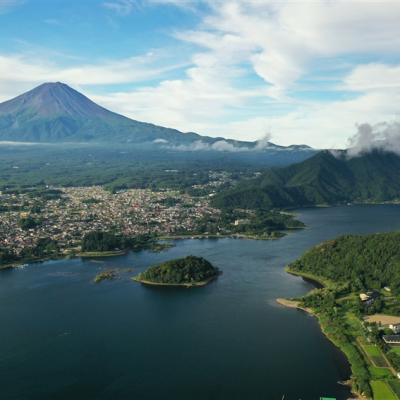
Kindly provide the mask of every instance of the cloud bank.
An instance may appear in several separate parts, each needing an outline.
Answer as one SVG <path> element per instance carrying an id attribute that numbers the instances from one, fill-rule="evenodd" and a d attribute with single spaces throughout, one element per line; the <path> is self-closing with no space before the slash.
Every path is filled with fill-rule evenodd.
<path id="1" fill-rule="evenodd" d="M 268 133 L 261 139 L 252 143 L 247 145 L 243 145 L 239 146 L 233 142 L 230 142 L 224 139 L 219 139 L 212 143 L 207 143 L 203 141 L 199 140 L 191 144 L 185 145 L 178 145 L 178 146 L 169 144 L 165 139 L 156 139 L 153 143 L 162 145 L 163 148 L 171 150 L 182 151 L 207 151 L 230 152 L 259 152 L 267 150 L 272 150 L 279 151 L 284 149 L 278 147 L 270 142 L 272 137 L 270 133 Z"/>
<path id="2" fill-rule="evenodd" d="M 383 122 L 378 124 L 372 125 L 365 123 L 358 126 L 357 133 L 349 139 L 349 147 L 347 153 L 349 157 L 354 157 L 377 150 L 392 152 L 400 155 L 400 122 Z"/>

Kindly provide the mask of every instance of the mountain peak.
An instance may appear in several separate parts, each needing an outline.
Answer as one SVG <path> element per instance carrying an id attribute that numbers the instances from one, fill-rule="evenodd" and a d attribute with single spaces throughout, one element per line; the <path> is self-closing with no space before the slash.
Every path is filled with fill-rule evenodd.
<path id="1" fill-rule="evenodd" d="M 64 90 L 75 91 L 71 87 L 64 83 L 57 81 L 59 82 L 46 82 L 38 86 L 30 91 L 31 92 L 37 92 L 51 90 L 49 91 L 56 90 Z"/>
<path id="2" fill-rule="evenodd" d="M 44 87 L 56 87 L 58 86 L 71 88 L 66 84 L 62 82 L 58 81 L 56 82 L 45 82 L 41 84 L 32 90 L 38 89 Z"/>
<path id="3" fill-rule="evenodd" d="M 57 118 L 61 117 L 78 118 L 90 118 L 104 116 L 104 114 L 113 114 L 93 102 L 85 96 L 62 82 L 47 82 L 15 98 L 0 104 L 0 115 L 10 115 L 14 117 L 20 116 L 24 116 L 31 120 L 37 120 L 40 118 Z"/>

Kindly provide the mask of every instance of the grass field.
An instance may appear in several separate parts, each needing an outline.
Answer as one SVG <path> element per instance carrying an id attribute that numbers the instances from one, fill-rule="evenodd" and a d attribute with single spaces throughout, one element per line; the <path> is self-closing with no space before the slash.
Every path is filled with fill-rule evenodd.
<path id="1" fill-rule="evenodd" d="M 362 344 L 364 350 L 375 365 L 375 366 L 380 367 L 388 367 L 388 365 L 386 361 L 383 357 L 381 351 L 378 346 L 371 344 Z"/>
<path id="2" fill-rule="evenodd" d="M 393 393 L 392 389 L 388 386 L 388 384 L 382 381 L 371 381 L 371 385 L 373 393 L 373 396 L 374 400 L 398 400 L 397 396 Z"/>
<path id="3" fill-rule="evenodd" d="M 363 334 L 362 326 L 359 319 L 352 313 L 347 311 L 346 316 L 346 321 L 348 325 L 349 333 L 353 336 L 357 337 L 358 336 L 362 336 Z"/>
<path id="4" fill-rule="evenodd" d="M 392 379 L 393 378 L 393 374 L 391 373 L 389 369 L 385 368 L 377 367 L 371 365 L 371 366 L 368 367 L 368 369 L 371 375 L 372 380 L 388 379 Z"/>

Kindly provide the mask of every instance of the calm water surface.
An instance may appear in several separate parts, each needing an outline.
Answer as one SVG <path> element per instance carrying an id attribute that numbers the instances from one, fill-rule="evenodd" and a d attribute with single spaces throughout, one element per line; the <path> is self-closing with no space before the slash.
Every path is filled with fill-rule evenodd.
<path id="1" fill-rule="evenodd" d="M 346 233 L 366 233 L 400 229 L 400 206 L 354 206 L 299 211 L 299 217 L 307 224 L 307 228 L 276 241 L 258 241 L 229 239 L 177 241 L 175 248 L 159 254 L 145 252 L 101 260 L 63 260 L 30 265 L 26 268 L 0 272 L 0 399 L 8 399 L 169 399 L 173 400 L 202 399 L 266 399 L 317 399 L 323 395 L 345 399 L 350 393 L 336 382 L 349 377 L 349 368 L 342 354 L 323 337 L 315 319 L 297 310 L 286 309 L 274 303 L 276 297 L 301 295 L 311 289 L 311 285 L 298 278 L 285 274 L 282 268 L 316 243 Z M 225 272 L 217 281 L 204 288 L 192 289 L 147 288 L 131 281 L 130 277 L 154 263 L 190 254 L 206 257 Z M 112 267 L 121 268 L 120 279 L 95 285 L 92 281 L 97 272 Z"/>

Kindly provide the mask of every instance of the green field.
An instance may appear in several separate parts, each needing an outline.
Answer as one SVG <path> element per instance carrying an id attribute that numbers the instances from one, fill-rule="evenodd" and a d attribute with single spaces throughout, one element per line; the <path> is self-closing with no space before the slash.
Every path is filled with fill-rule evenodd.
<path id="1" fill-rule="evenodd" d="M 352 312 L 348 312 L 344 315 L 346 316 L 346 320 L 348 327 L 349 333 L 353 336 L 357 337 L 358 336 L 362 337 L 363 333 L 362 325 L 359 319 Z"/>
<path id="2" fill-rule="evenodd" d="M 382 355 L 381 351 L 378 346 L 371 344 L 364 344 L 363 342 L 362 346 L 364 350 L 369 357 L 375 365 L 375 366 L 380 367 L 388 367 L 388 365 L 386 361 Z"/>
<path id="3" fill-rule="evenodd" d="M 397 396 L 396 396 L 388 385 L 388 384 L 382 381 L 371 381 L 371 385 L 373 392 L 373 396 L 374 400 L 398 400 Z"/>
<path id="4" fill-rule="evenodd" d="M 368 368 L 369 371 L 373 380 L 388 379 L 389 379 L 393 378 L 393 374 L 391 373 L 389 369 L 380 367 L 376 367 L 371 365 Z"/>

